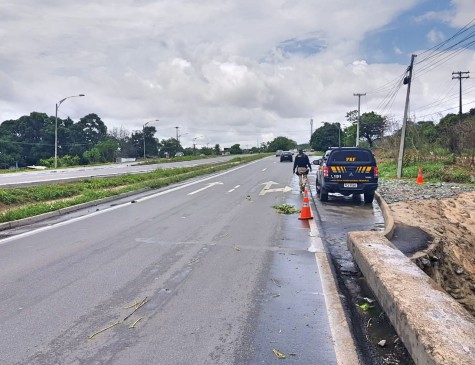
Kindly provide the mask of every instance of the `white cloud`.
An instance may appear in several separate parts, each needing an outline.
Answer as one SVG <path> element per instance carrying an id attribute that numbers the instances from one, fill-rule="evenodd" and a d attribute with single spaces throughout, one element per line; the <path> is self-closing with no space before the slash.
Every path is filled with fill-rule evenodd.
<path id="1" fill-rule="evenodd" d="M 445 40 L 446 38 L 443 32 L 439 31 L 435 29 L 433 29 L 427 34 L 427 38 L 431 44 L 437 44 Z"/>
<path id="2" fill-rule="evenodd" d="M 455 10 L 455 12 L 451 22 L 452 26 L 457 27 L 461 27 L 465 26 L 469 22 L 473 21 L 475 12 L 475 2 L 472 0 L 451 0 Z"/>
<path id="3" fill-rule="evenodd" d="M 156 129 L 159 139 L 175 136 L 175 127 L 180 125 L 184 143 L 190 143 L 194 136 L 203 134 L 204 140 L 223 145 L 238 143 L 255 145 L 256 141 L 286 135 L 300 142 L 309 140 L 309 119 L 314 118 L 316 129 L 321 121 L 343 122 L 346 112 L 356 107 L 355 92 L 368 92 L 366 107 L 384 100 L 384 95 L 371 95 L 369 91 L 394 80 L 408 66 L 397 64 L 368 64 L 359 53 L 359 47 L 366 34 L 383 28 L 417 4 L 418 0 L 385 1 L 315 0 L 203 0 L 198 2 L 182 0 L 74 1 L 45 0 L 40 5 L 34 0 L 4 0 L 0 20 L 0 76 L 1 85 L 0 120 L 15 119 L 32 111 L 54 114 L 54 104 L 65 96 L 84 93 L 87 97 L 69 100 L 61 105 L 60 116 L 68 115 L 76 119 L 93 112 L 99 115 L 109 127 L 122 126 L 129 130 L 140 129 L 145 120 L 160 119 Z M 460 13 L 472 8 L 469 1 L 454 1 L 453 23 L 461 21 Z M 404 97 L 393 104 L 394 112 L 400 112 Z M 440 39 L 441 35 L 434 31 L 433 40 Z"/>

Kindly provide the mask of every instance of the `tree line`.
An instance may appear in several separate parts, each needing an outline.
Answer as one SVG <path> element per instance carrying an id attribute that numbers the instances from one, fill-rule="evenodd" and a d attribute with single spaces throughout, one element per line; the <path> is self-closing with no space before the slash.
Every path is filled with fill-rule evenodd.
<path id="1" fill-rule="evenodd" d="M 447 114 L 437 122 L 424 120 L 408 120 L 406 129 L 404 159 L 407 163 L 430 159 L 448 158 L 454 161 L 459 157 L 467 159 L 471 164 L 475 164 L 475 109 L 471 109 L 468 113 L 459 114 Z M 379 115 L 373 112 L 361 113 L 359 127 L 359 145 L 378 150 L 390 159 L 397 159 L 399 150 L 401 135 L 401 124 L 389 117 Z M 322 126 L 314 131 L 310 140 L 310 144 L 313 149 L 319 151 L 324 151 L 331 146 L 355 146 L 357 136 L 358 112 L 354 110 L 347 113 L 346 119 L 350 126 L 342 128 L 340 123 L 323 122 Z"/>
<path id="2" fill-rule="evenodd" d="M 91 112 L 76 122 L 69 118 L 57 120 L 58 166 L 68 166 L 97 163 L 112 162 L 119 157 L 135 158 L 148 157 L 173 157 L 178 151 L 188 155 L 197 153 L 206 155 L 219 154 L 220 149 L 219 143 L 212 148 L 204 147 L 198 151 L 193 148 L 184 148 L 177 139 L 173 138 L 159 140 L 154 137 L 157 129 L 153 126 L 146 126 L 141 130 L 130 133 L 123 129 L 114 128 L 110 131 L 98 115 Z M 16 120 L 7 120 L 0 124 L 0 168 L 8 168 L 14 166 L 20 167 L 32 165 L 40 165 L 50 167 L 54 165 L 56 118 L 43 113 L 33 112 L 27 116 L 23 116 Z M 234 146 L 233 152 L 240 150 L 239 145 Z"/>
<path id="3" fill-rule="evenodd" d="M 135 158 L 150 157 L 173 157 L 178 152 L 182 152 L 186 155 L 200 154 L 207 155 L 217 155 L 222 152 L 218 143 L 214 147 L 184 148 L 176 138 L 158 140 L 154 136 L 157 129 L 153 126 L 145 126 L 142 130 L 131 132 L 115 128 L 110 131 L 98 115 L 91 112 L 76 123 L 70 119 L 58 119 L 57 129 L 58 137 L 58 166 L 67 166 L 96 163 L 113 162 L 119 157 Z M 408 162 L 447 156 L 453 159 L 461 155 L 473 165 L 475 162 L 475 109 L 471 109 L 467 114 L 447 114 L 437 122 L 408 120 L 406 132 L 406 146 L 404 160 Z M 0 168 L 19 167 L 33 165 L 54 166 L 56 118 L 43 113 L 33 112 L 27 116 L 23 116 L 16 120 L 7 120 L 0 124 Z M 274 152 L 278 150 L 292 150 L 298 148 L 310 148 L 316 151 L 323 151 L 332 146 L 355 146 L 357 136 L 358 112 L 354 110 L 346 113 L 347 127 L 343 128 L 340 123 L 325 122 L 312 133 L 309 143 L 299 144 L 286 136 L 280 136 L 269 142 L 264 142 L 258 147 L 253 147 L 245 152 L 255 153 L 262 152 Z M 359 145 L 381 150 L 387 157 L 396 159 L 398 155 L 401 132 L 400 124 L 391 118 L 371 111 L 361 114 L 359 124 Z M 244 152 L 238 143 L 225 150 L 232 154 L 240 154 Z"/>

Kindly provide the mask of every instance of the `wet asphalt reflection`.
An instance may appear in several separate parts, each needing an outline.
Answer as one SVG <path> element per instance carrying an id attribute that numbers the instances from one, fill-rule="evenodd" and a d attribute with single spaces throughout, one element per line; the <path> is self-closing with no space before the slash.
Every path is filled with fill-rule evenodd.
<path id="1" fill-rule="evenodd" d="M 357 199 L 336 194 L 329 194 L 329 202 L 321 203 L 315 195 L 314 184 L 312 190 L 315 205 L 316 219 L 323 241 L 330 253 L 336 273 L 339 287 L 344 297 L 344 307 L 351 321 L 350 325 L 359 351 L 365 365 L 395 364 L 410 365 L 414 363 L 385 314 L 378 304 L 375 297 L 358 268 L 347 247 L 347 234 L 351 231 L 368 231 L 373 230 L 380 231 L 384 230 L 384 219 L 376 200 L 371 204 L 365 204 L 361 196 Z M 377 344 L 384 340 L 384 346 Z"/>

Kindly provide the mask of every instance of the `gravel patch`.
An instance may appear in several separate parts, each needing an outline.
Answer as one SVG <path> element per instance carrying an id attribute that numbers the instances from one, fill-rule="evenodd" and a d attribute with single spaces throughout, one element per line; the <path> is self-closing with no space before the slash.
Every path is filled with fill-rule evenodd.
<path id="1" fill-rule="evenodd" d="M 434 199 L 438 199 L 454 197 L 461 193 L 475 190 L 475 185 L 471 185 L 452 183 L 432 183 L 418 184 L 414 181 L 402 180 L 384 180 L 380 179 L 379 181 L 378 192 L 388 204 L 399 202 L 404 202 L 408 201 Z"/>

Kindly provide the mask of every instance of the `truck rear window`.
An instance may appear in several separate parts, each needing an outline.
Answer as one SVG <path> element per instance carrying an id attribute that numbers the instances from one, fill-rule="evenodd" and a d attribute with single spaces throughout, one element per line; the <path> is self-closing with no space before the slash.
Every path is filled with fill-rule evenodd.
<path id="1" fill-rule="evenodd" d="M 332 163 L 343 163 L 372 164 L 374 163 L 374 159 L 371 153 L 367 151 L 358 151 L 334 151 L 331 155 L 329 159 Z"/>

